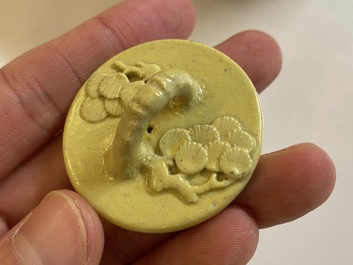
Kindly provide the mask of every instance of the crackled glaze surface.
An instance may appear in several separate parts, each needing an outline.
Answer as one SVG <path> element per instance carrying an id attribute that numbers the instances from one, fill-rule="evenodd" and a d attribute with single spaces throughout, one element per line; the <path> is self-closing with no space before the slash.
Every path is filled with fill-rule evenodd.
<path id="1" fill-rule="evenodd" d="M 125 51 L 105 63 L 89 78 L 77 95 L 69 112 L 64 132 L 64 157 L 69 177 L 74 187 L 97 211 L 100 215 L 115 224 L 128 229 L 143 232 L 168 232 L 186 228 L 208 219 L 224 209 L 241 191 L 249 180 L 255 168 L 260 155 L 262 142 L 262 114 L 257 94 L 251 82 L 244 72 L 230 59 L 212 48 L 193 42 L 178 40 L 163 40 L 144 44 Z"/>

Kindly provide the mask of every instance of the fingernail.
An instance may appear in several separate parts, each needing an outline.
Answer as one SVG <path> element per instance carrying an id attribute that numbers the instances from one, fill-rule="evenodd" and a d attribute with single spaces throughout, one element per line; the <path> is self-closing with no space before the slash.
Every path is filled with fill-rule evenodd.
<path id="1" fill-rule="evenodd" d="M 18 254 L 18 258 L 26 264 L 55 265 L 64 264 L 68 265 L 73 264 L 82 264 L 86 256 L 86 233 L 84 223 L 79 209 L 73 200 L 67 195 L 60 192 L 52 192 L 46 196 L 40 204 L 26 221 L 20 226 L 13 239 L 14 252 Z"/>

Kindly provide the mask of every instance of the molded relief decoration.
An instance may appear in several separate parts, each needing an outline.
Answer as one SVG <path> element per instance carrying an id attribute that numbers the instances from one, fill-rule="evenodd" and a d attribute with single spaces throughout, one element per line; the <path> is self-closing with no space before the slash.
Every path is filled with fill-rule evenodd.
<path id="1" fill-rule="evenodd" d="M 242 126 L 234 117 L 224 116 L 214 120 L 212 124 L 196 124 L 189 129 L 175 128 L 168 131 L 158 140 L 160 155 L 153 153 L 149 153 L 154 147 L 139 149 L 137 153 L 130 151 L 130 147 L 124 147 L 114 148 L 120 151 L 119 156 L 124 163 L 123 168 L 131 160 L 144 160 L 143 157 L 153 157 L 150 161 L 141 165 L 133 163 L 135 167 L 147 168 L 146 181 L 146 189 L 153 193 L 172 192 L 185 202 L 194 203 L 198 201 L 198 196 L 212 190 L 225 188 L 239 180 L 249 172 L 253 162 L 250 154 L 255 147 L 256 141 Z M 109 117 L 121 117 L 140 89 L 150 80 L 155 88 L 162 93 L 175 86 L 170 80 L 174 78 L 179 81 L 186 78 L 182 72 L 173 70 L 162 71 L 158 65 L 139 62 L 132 66 L 127 65 L 120 61 L 115 61 L 114 66 L 118 73 L 113 74 L 98 73 L 92 76 L 89 80 L 86 87 L 86 98 L 81 106 L 81 116 L 85 121 L 93 123 L 101 122 Z M 199 84 L 195 81 L 193 88 L 196 94 L 202 95 Z M 140 138 L 136 136 L 132 141 L 134 145 L 139 145 Z M 111 176 L 125 174 L 123 170 L 113 172 Z M 151 104 L 146 100 L 141 109 Z M 146 115 L 140 109 L 138 116 Z M 106 163 L 116 165 L 113 160 Z M 134 178 L 128 175 L 125 179 Z M 141 119 L 140 124 L 145 123 Z M 121 141 L 127 141 L 123 137 Z M 133 170 L 128 174 L 134 174 Z M 141 100 L 136 105 L 141 104 Z"/>
<path id="2" fill-rule="evenodd" d="M 145 85 L 149 78 L 162 69 L 159 66 L 154 64 L 146 64 L 142 62 L 139 62 L 132 66 L 127 65 L 119 61 L 114 62 L 114 67 L 118 72 L 115 74 L 110 74 L 98 73 L 93 75 L 88 81 L 86 88 L 86 93 L 87 97 L 81 106 L 81 115 L 84 120 L 88 122 L 100 122 L 109 117 L 120 117 L 123 113 L 126 107 L 140 88 Z"/>
<path id="3" fill-rule="evenodd" d="M 198 196 L 211 190 L 224 188 L 236 182 L 249 172 L 253 162 L 250 154 L 256 145 L 255 139 L 248 133 L 244 130 L 239 122 L 235 118 L 226 116 L 218 118 L 210 125 L 195 125 L 187 130 L 178 128 L 169 130 L 163 135 L 159 141 L 159 149 L 162 156 L 155 156 L 147 166 L 148 170 L 147 179 L 147 185 L 150 190 L 154 192 L 171 191 L 175 192 L 184 200 L 188 202 L 197 202 Z"/>

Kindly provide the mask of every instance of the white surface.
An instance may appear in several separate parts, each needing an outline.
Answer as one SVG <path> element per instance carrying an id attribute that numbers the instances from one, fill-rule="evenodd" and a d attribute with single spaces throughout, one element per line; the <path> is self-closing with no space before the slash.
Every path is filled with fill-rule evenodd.
<path id="1" fill-rule="evenodd" d="M 248 29 L 258 29 L 269 33 L 277 39 L 283 51 L 284 61 L 282 73 L 266 92 L 261 95 L 265 118 L 265 141 L 264 152 L 272 151 L 295 143 L 308 141 L 316 143 L 325 149 L 331 156 L 336 164 L 338 177 L 335 190 L 331 198 L 321 207 L 297 221 L 261 231 L 258 250 L 250 264 L 293 265 L 312 265 L 353 264 L 353 199 L 352 158 L 353 142 L 350 138 L 353 134 L 353 13 L 353 2 L 349 0 L 299 0 L 293 1 L 271 0 L 194 0 L 198 18 L 196 29 L 191 39 L 212 45 L 221 41 L 234 33 Z M 0 12 L 0 66 L 4 64 L 24 51 L 64 32 L 80 22 L 119 1 L 78 0 L 74 1 L 62 0 L 18 0 L 14 1 L 2 1 Z"/>

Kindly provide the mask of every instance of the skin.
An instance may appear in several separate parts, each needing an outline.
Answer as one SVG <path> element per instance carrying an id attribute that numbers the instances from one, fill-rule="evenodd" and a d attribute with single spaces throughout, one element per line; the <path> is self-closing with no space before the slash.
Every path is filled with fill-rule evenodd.
<path id="1" fill-rule="evenodd" d="M 246 264 L 251 258 L 257 246 L 259 229 L 277 225 L 297 219 L 319 206 L 329 197 L 335 182 L 335 168 L 329 156 L 316 145 L 308 143 L 297 145 L 262 156 L 250 182 L 238 198 L 225 210 L 210 220 L 187 230 L 171 234 L 144 234 L 127 231 L 111 225 L 100 219 L 94 211 L 79 195 L 72 191 L 63 165 L 60 131 L 63 127 L 66 114 L 76 92 L 95 69 L 112 56 L 131 46 L 151 40 L 167 38 L 187 38 L 192 30 L 195 20 L 193 7 L 190 0 L 130 0 L 119 4 L 64 35 L 24 54 L 1 69 L 0 78 L 0 234 L 0 260 L 8 264 L 20 264 L 21 259 L 28 262 L 33 255 L 25 255 L 20 250 L 20 235 L 25 235 L 45 264 Z M 233 36 L 216 47 L 236 61 L 248 73 L 259 93 L 277 77 L 281 67 L 281 55 L 279 47 L 269 35 L 255 31 L 246 31 Z M 65 232 L 69 231 L 78 232 L 78 236 L 66 237 Z M 36 231 L 36 238 L 45 238 L 43 242 L 33 239 L 32 231 Z M 56 220 L 51 227 L 47 220 Z M 57 244 L 59 239 L 64 244 Z"/>

